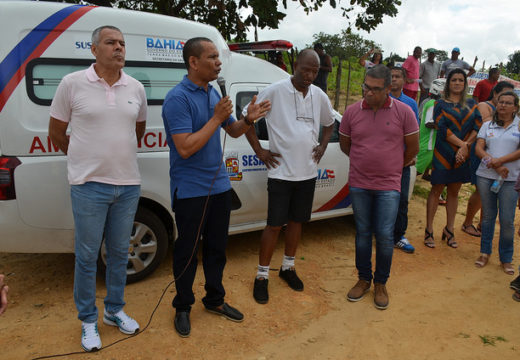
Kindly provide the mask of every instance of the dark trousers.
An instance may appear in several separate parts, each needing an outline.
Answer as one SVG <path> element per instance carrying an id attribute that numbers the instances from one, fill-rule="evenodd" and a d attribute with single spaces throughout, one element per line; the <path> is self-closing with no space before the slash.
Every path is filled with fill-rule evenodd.
<path id="1" fill-rule="evenodd" d="M 226 251 L 231 203 L 231 190 L 226 192 L 210 196 L 201 229 L 202 253 L 203 268 L 206 282 L 205 284 L 206 296 L 201 300 L 206 307 L 214 307 L 222 305 L 224 301 L 225 292 L 222 282 L 223 271 L 226 263 Z M 175 200 L 174 208 L 178 237 L 174 244 L 173 257 L 173 271 L 177 293 L 172 302 L 172 306 L 178 311 L 190 311 L 195 300 L 192 288 L 197 268 L 197 249 L 194 249 L 198 230 L 200 225 L 207 196 Z"/>
<path id="2" fill-rule="evenodd" d="M 394 244 L 397 243 L 406 232 L 408 223 L 408 199 L 410 183 L 410 167 L 403 167 L 401 182 L 401 190 L 400 195 L 399 206 L 396 220 L 394 228 Z"/>

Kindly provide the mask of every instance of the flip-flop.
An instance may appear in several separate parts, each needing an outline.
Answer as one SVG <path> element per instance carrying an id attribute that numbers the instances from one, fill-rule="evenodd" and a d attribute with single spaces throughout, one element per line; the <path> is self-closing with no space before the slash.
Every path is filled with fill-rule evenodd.
<path id="1" fill-rule="evenodd" d="M 462 224 L 462 226 L 461 230 L 466 233 L 472 236 L 477 237 L 481 237 L 481 232 L 472 224 L 465 226 L 467 225 Z"/>
<path id="2" fill-rule="evenodd" d="M 520 292 L 516 291 L 517 292 L 513 293 L 512 297 L 513 299 L 514 300 L 518 302 L 520 302 Z"/>
<path id="3" fill-rule="evenodd" d="M 475 266 L 479 268 L 481 268 L 485 266 L 488 262 L 489 258 L 489 255 L 485 254 L 481 254 L 477 260 L 475 262 Z"/>
<path id="4" fill-rule="evenodd" d="M 502 263 L 501 265 L 503 269 L 504 272 L 509 275 L 514 275 L 514 269 L 511 263 Z"/>

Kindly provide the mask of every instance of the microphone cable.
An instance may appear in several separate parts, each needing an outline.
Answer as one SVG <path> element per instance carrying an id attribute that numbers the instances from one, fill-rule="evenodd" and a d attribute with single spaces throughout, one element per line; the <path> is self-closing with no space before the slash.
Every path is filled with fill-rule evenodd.
<path id="1" fill-rule="evenodd" d="M 151 323 L 155 313 L 162 301 L 167 291 L 173 283 L 174 284 L 184 274 L 191 262 L 195 254 L 198 244 L 202 227 L 206 213 L 209 200 L 214 183 L 219 173 L 223 163 L 227 136 L 227 132 L 225 130 L 222 149 L 222 154 L 220 164 L 211 182 L 203 209 L 201 220 L 198 228 L 194 246 L 189 260 L 179 276 L 168 283 L 162 292 L 152 312 L 149 317 L 148 321 L 143 329 L 137 333 L 124 337 L 109 344 L 96 351 L 91 352 L 81 351 L 72 352 L 60 354 L 47 355 L 34 358 L 31 360 L 38 360 L 54 358 L 93 353 L 91 354 L 98 353 L 115 345 L 140 335 L 146 331 Z"/>

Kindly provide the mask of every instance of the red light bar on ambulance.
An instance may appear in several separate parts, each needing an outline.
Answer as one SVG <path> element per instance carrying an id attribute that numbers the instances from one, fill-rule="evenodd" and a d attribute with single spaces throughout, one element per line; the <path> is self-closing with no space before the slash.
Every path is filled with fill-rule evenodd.
<path id="1" fill-rule="evenodd" d="M 284 40 L 272 40 L 270 41 L 265 41 L 242 43 L 236 43 L 228 44 L 230 50 L 235 52 L 260 51 L 287 51 L 293 47 L 293 45 L 291 42 Z"/>

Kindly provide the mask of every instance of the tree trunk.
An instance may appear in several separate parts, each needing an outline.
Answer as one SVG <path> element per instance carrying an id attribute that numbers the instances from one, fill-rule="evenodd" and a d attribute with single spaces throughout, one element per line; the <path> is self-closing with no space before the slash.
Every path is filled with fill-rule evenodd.
<path id="1" fill-rule="evenodd" d="M 341 82 L 342 64 L 342 60 L 343 59 L 339 58 L 337 70 L 336 79 L 336 85 L 334 103 L 334 109 L 338 111 L 340 94 Z"/>
<path id="2" fill-rule="evenodd" d="M 348 69 L 347 86 L 346 98 L 346 102 L 345 106 L 347 106 L 349 98 L 350 92 L 350 88 L 351 70 L 351 63 L 349 58 L 348 65 Z"/>

